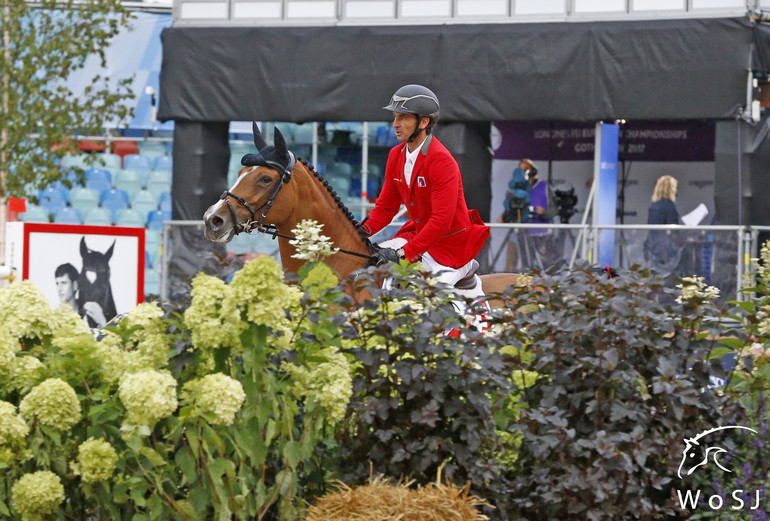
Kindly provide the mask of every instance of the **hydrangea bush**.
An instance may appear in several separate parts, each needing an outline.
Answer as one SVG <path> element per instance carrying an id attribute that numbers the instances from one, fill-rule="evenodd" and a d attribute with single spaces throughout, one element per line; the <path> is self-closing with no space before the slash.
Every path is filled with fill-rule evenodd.
<path id="1" fill-rule="evenodd" d="M 299 498 L 300 490 L 323 489 L 327 475 L 314 472 L 315 484 L 309 483 L 315 449 L 344 416 L 351 393 L 350 359 L 340 351 L 341 342 L 325 342 L 338 332 L 330 311 L 324 318 L 308 311 L 329 291 L 332 300 L 340 295 L 331 290 L 339 281 L 316 261 L 308 269 L 317 268 L 305 286 L 285 284 L 280 264 L 268 256 L 249 261 L 228 284 L 217 278 L 200 274 L 193 283 L 190 306 L 180 312 L 166 312 L 154 303 L 143 303 L 95 336 L 69 308 L 51 309 L 42 293 L 28 281 L 0 289 L 0 445 L 0 518 L 35 521 L 46 519 L 201 519 L 295 519 L 305 506 Z M 311 288 L 320 292 L 313 299 L 304 291 Z"/>

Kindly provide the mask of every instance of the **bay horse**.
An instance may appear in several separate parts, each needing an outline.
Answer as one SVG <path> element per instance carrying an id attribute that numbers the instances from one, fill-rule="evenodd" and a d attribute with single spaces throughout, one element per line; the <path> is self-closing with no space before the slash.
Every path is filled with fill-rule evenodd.
<path id="1" fill-rule="evenodd" d="M 302 220 L 311 219 L 323 225 L 323 233 L 329 237 L 332 244 L 341 250 L 328 257 L 325 261 L 343 280 L 367 264 L 371 246 L 368 237 L 359 228 L 353 214 L 343 203 L 330 184 L 308 163 L 296 158 L 288 149 L 284 138 L 277 127 L 274 133 L 274 145 L 268 146 L 255 122 L 253 126 L 254 142 L 259 154 L 246 154 L 242 160 L 243 167 L 234 185 L 224 192 L 218 201 L 207 209 L 204 215 L 205 237 L 210 241 L 224 243 L 229 242 L 236 234 L 253 230 L 271 228 L 278 234 L 279 249 L 284 270 L 295 273 L 305 261 L 291 257 L 297 252 L 289 242 L 291 232 Z M 480 275 L 484 294 L 500 293 L 509 285 L 515 284 L 519 275 L 512 273 Z"/>

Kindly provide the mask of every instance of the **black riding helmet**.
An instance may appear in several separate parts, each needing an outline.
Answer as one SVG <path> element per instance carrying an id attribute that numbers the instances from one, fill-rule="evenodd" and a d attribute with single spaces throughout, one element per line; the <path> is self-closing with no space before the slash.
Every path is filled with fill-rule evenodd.
<path id="1" fill-rule="evenodd" d="M 409 138 L 409 142 L 413 141 L 422 129 L 419 128 L 419 123 L 423 117 L 428 117 L 430 121 L 426 129 L 426 133 L 430 134 L 432 129 L 437 123 L 440 111 L 440 106 L 437 96 L 429 89 L 421 85 L 415 84 L 410 84 L 402 87 L 397 90 L 392 97 L 389 104 L 382 108 L 391 112 L 413 114 L 418 117 L 418 127 L 413 135 Z"/>

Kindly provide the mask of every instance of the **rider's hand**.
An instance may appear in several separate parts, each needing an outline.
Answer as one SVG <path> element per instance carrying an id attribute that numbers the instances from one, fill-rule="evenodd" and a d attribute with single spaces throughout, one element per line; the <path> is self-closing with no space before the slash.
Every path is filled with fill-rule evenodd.
<path id="1" fill-rule="evenodd" d="M 355 221 L 355 224 L 356 228 L 364 232 L 367 236 L 371 236 L 371 230 L 365 223 L 366 219 L 365 219 L 361 221 Z"/>
<path id="2" fill-rule="evenodd" d="M 403 254 L 401 249 L 397 250 L 392 248 L 381 248 L 372 254 L 374 265 L 379 266 L 388 263 L 398 263 L 402 257 Z"/>

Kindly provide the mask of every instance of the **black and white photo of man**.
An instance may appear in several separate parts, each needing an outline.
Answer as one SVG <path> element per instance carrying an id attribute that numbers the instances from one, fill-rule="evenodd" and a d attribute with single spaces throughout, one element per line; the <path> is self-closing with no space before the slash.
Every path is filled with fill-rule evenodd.
<path id="1" fill-rule="evenodd" d="M 55 283 L 57 293 L 61 302 L 67 303 L 78 315 L 82 315 L 77 302 L 78 282 L 79 273 L 76 268 L 70 263 L 65 263 L 57 267 L 55 271 Z"/>

